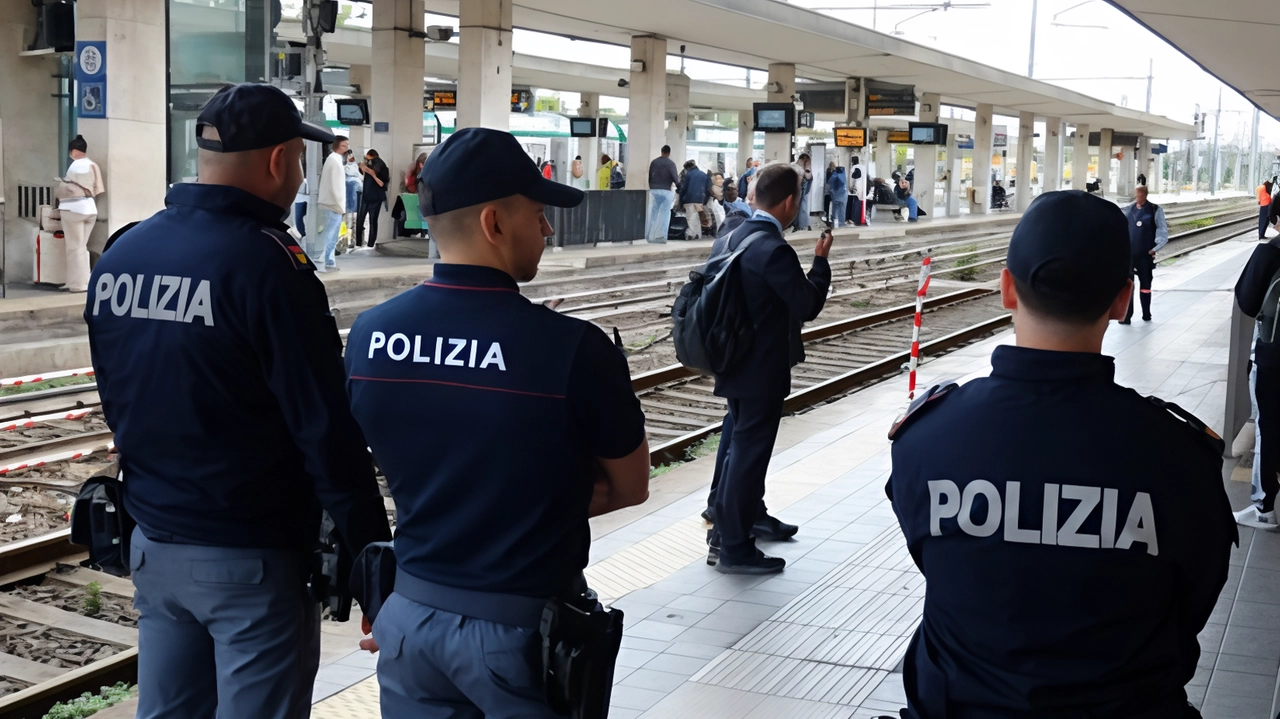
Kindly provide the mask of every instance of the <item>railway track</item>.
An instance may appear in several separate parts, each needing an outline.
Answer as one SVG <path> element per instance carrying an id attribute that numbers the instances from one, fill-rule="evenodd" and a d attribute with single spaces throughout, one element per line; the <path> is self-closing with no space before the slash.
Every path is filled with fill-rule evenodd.
<path id="1" fill-rule="evenodd" d="M 89 657 L 81 667 L 53 652 L 54 661 L 34 650 L 26 652 L 36 660 L 13 655 L 0 645 L 0 692 L 0 719 L 38 719 L 54 703 L 121 681 L 136 681 L 136 630 L 129 631 L 127 612 L 117 612 L 113 622 L 67 610 L 90 582 L 98 583 L 104 596 L 131 611 L 131 584 L 123 580 L 76 566 L 86 556 L 70 542 L 66 528 L 0 546 L 0 616 L 0 638 L 33 633 L 52 646 L 76 648 L 71 658 Z M 792 392 L 785 400 L 784 411 L 794 413 L 819 405 L 869 383 L 899 373 L 907 359 L 914 304 L 903 304 L 811 326 L 802 332 L 808 359 L 794 370 Z M 692 446 L 719 431 L 725 403 L 712 394 L 713 382 L 677 364 L 633 375 L 632 384 L 646 413 L 653 465 L 681 461 Z M 971 287 L 927 299 L 921 346 L 923 356 L 936 356 L 1006 328 L 1012 319 L 999 305 L 997 292 L 989 287 Z M 0 400 L 0 419 L 11 424 L 32 418 L 32 413 L 83 412 L 90 418 L 98 403 L 93 385 Z M 893 283 L 892 269 L 877 266 L 878 257 L 863 257 L 839 263 L 848 276 L 832 297 L 847 297 L 862 292 L 881 292 Z M 1249 231 L 1233 229 L 1253 217 L 1249 216 L 1181 233 L 1175 237 L 1180 245 L 1160 259 L 1178 257 Z M 9 451 L 74 448 L 74 441 L 94 443 L 109 438 L 109 431 L 89 430 L 0 447 L 0 470 Z M 986 257 L 999 247 L 968 249 L 977 237 L 929 245 L 945 259 L 948 246 L 962 245 L 950 258 L 970 257 L 974 262 L 960 267 L 998 265 L 1004 257 Z M 37 491 L 42 482 L 9 475 L 4 482 Z M 916 250 L 888 249 L 883 263 Z M 75 466 L 85 459 L 29 467 L 20 474 L 58 464 Z M 948 274 L 945 265 L 934 274 Z"/>

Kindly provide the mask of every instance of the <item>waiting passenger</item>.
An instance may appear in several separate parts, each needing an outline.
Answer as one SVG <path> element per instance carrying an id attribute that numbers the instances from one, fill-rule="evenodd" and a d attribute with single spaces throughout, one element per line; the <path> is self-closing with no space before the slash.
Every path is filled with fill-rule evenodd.
<path id="1" fill-rule="evenodd" d="M 1277 496 L 1280 492 L 1280 337 L 1275 334 L 1278 307 L 1265 305 L 1270 286 L 1280 271 L 1280 236 L 1256 246 L 1235 287 L 1236 300 L 1243 313 L 1258 320 L 1253 357 L 1254 384 L 1252 388 L 1256 407 L 1257 446 L 1255 472 L 1257 485 L 1253 503 L 1235 514 L 1237 522 L 1246 526 L 1273 531 L 1280 529 L 1275 510 Z"/>
<path id="2" fill-rule="evenodd" d="M 1231 545 L 1237 538 L 1221 476 L 1224 442 L 1184 409 L 1115 384 L 1115 360 L 1100 353 L 1109 321 L 1123 318 L 1132 288 L 1129 241 L 1124 214 L 1115 204 L 1079 191 L 1046 192 L 1033 201 L 1014 231 L 1001 279 L 1002 303 L 1014 314 L 1015 344 L 994 349 L 991 377 L 929 388 L 892 428 L 892 473 L 886 489 L 915 563 L 926 578 L 923 618 L 905 658 L 904 677 L 910 719 L 965 717 L 1123 717 L 1127 719 L 1183 719 L 1201 716 L 1188 703 L 1185 686 L 1195 675 L 1201 652 L 1196 637 L 1205 626 L 1227 579 Z"/>
<path id="3" fill-rule="evenodd" d="M 895 191 L 895 196 L 896 200 L 906 211 L 908 215 L 905 221 L 912 222 L 917 222 L 920 212 L 917 200 L 912 196 L 910 184 L 906 179 L 899 179 Z M 901 210 L 894 215 L 900 220 L 903 219 Z"/>
<path id="4" fill-rule="evenodd" d="M 712 225 L 705 206 L 710 196 L 711 181 L 707 174 L 698 168 L 695 160 L 688 160 L 684 165 L 684 170 L 677 189 L 677 194 L 688 223 L 686 239 L 701 239 L 703 227 Z"/>
<path id="5" fill-rule="evenodd" d="M 648 492 L 649 456 L 640 404 L 632 390 L 626 360 L 600 328 L 525 300 L 517 283 L 534 279 L 551 229 L 544 206 L 573 207 L 583 200 L 583 191 L 544 179 L 513 135 L 490 129 L 465 127 L 436 148 L 421 172 L 430 202 L 425 210 L 441 256 L 429 281 L 361 314 L 351 330 L 346 357 L 352 408 L 386 476 L 398 510 L 395 589 L 375 619 L 366 649 L 382 649 L 378 664 L 382 717 L 512 717 L 556 719 L 545 696 L 539 627 L 547 600 L 580 593 L 591 539 L 587 518 L 644 502 Z M 422 461 L 424 442 L 437 449 L 431 462 Z"/>
<path id="6" fill-rule="evenodd" d="M 1009 208 L 1009 204 L 1007 200 L 1007 191 L 1001 184 L 999 180 L 994 180 L 991 189 L 991 209 Z"/>

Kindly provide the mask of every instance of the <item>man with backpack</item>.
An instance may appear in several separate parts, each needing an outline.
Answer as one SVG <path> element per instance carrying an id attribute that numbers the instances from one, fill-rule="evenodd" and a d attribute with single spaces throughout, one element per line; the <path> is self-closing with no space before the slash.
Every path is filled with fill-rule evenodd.
<path id="1" fill-rule="evenodd" d="M 831 198 L 831 209 L 829 215 L 833 227 L 840 227 L 845 224 L 846 212 L 846 204 L 848 200 L 848 190 L 843 167 L 837 166 L 831 172 L 828 178 L 828 186 Z"/>
<path id="2" fill-rule="evenodd" d="M 1276 317 L 1280 309 L 1280 292 L 1268 292 L 1280 278 L 1280 237 L 1267 242 L 1258 244 L 1235 287 L 1236 300 L 1243 313 L 1258 320 L 1254 352 L 1254 390 L 1259 451 L 1257 459 L 1259 467 L 1257 472 L 1262 498 L 1234 515 L 1240 525 L 1275 531 L 1280 528 L 1276 520 L 1275 504 L 1280 488 L 1280 353 L 1280 338 L 1275 334 Z"/>
<path id="3" fill-rule="evenodd" d="M 715 373 L 715 395 L 727 398 L 733 426 L 726 440 L 731 443 L 715 502 L 716 525 L 709 538 L 709 561 L 715 558 L 717 571 L 729 574 L 767 574 L 783 571 L 785 559 L 765 556 L 755 545 L 755 540 L 781 540 L 793 536 L 799 529 L 764 513 L 765 477 L 782 415 L 783 402 L 791 387 L 790 368 L 805 358 L 799 331 L 803 323 L 816 317 L 823 307 L 832 275 L 827 259 L 832 240 L 828 232 L 817 242 L 813 266 L 806 277 L 795 250 L 783 239 L 783 228 L 793 223 L 801 205 L 801 177 L 793 165 L 778 164 L 761 167 L 752 184 L 756 210 L 728 239 L 726 251 L 743 250 L 737 259 L 741 289 L 736 296 L 745 299 L 745 311 L 754 323 L 754 333 L 733 338 L 743 343 L 742 352 L 733 365 Z"/>

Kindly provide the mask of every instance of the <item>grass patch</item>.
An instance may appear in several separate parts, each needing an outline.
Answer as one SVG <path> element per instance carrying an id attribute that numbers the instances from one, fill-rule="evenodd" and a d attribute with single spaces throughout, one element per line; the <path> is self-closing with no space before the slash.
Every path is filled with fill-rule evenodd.
<path id="1" fill-rule="evenodd" d="M 685 458 L 676 462 L 662 464 L 651 468 L 650 479 L 656 478 L 673 470 L 687 462 L 699 458 L 715 454 L 718 449 L 721 437 L 720 433 L 716 433 L 686 449 Z"/>
<path id="2" fill-rule="evenodd" d="M 8 396 L 62 387 L 94 383 L 96 378 L 92 376 L 79 375 L 75 376 L 62 377 L 46 380 L 40 382 L 24 383 L 20 385 L 0 387 L 0 397 Z"/>
<path id="3" fill-rule="evenodd" d="M 108 687 L 101 687 L 97 695 L 86 692 L 77 698 L 65 703 L 61 702 L 56 704 L 44 715 L 43 719 L 82 719 L 130 698 L 134 689 L 128 682 L 121 682 Z"/>
<path id="4" fill-rule="evenodd" d="M 85 588 L 85 597 L 82 602 L 85 615 L 91 617 L 95 616 L 100 612 L 102 607 L 101 598 L 101 585 L 95 581 L 89 583 Z"/>
<path id="5" fill-rule="evenodd" d="M 867 308 L 871 306 L 870 300 L 854 300 L 849 303 L 849 306 L 855 308 Z"/>
<path id="6" fill-rule="evenodd" d="M 1182 229 L 1191 230 L 1204 228 L 1215 224 L 1215 218 L 1201 218 L 1178 224 L 1177 228 Z"/>
<path id="7" fill-rule="evenodd" d="M 972 244 L 960 249 L 964 253 L 974 253 L 956 260 L 955 265 L 959 268 L 963 268 L 951 274 L 960 281 L 972 281 L 976 279 L 978 275 L 978 268 L 972 267 L 979 261 L 976 255 L 978 248 L 977 244 Z"/>

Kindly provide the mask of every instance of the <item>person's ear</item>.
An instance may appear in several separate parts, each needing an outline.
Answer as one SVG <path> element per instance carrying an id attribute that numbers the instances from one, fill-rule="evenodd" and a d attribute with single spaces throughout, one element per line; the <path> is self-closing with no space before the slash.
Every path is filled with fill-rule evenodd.
<path id="1" fill-rule="evenodd" d="M 504 243 L 503 230 L 504 221 L 498 208 L 495 204 L 488 204 L 481 210 L 479 218 L 481 230 L 487 242 L 495 246 L 500 246 Z"/>
<path id="2" fill-rule="evenodd" d="M 1018 300 L 1013 276 L 1007 268 L 1001 269 L 1000 284 L 1000 289 L 1002 304 L 1002 308 L 1010 310 L 1018 310 Z"/>
<path id="3" fill-rule="evenodd" d="M 1108 320 L 1124 320 L 1128 312 L 1133 290 L 1133 281 L 1131 277 L 1126 282 L 1125 286 L 1112 303 L 1108 317 Z"/>

